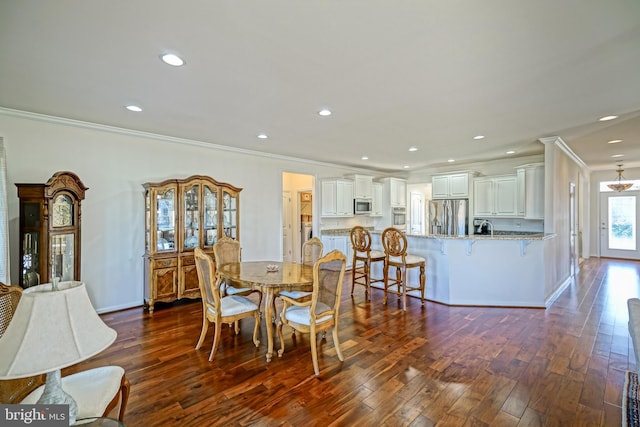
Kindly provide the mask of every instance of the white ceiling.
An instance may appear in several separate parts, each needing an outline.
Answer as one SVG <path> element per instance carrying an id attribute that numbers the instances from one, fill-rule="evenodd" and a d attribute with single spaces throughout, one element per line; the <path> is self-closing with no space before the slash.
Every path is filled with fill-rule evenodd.
<path id="1" fill-rule="evenodd" d="M 616 169 L 612 154 L 622 154 L 625 167 L 640 166 L 640 2 L 636 0 L 312 0 L 181 0 L 55 0 L 0 0 L 0 107 L 38 113 L 234 147 L 389 172 L 441 167 L 454 158 L 456 165 L 506 157 L 508 149 L 520 156 L 543 152 L 539 137 L 560 136 L 591 169 Z M 159 55 L 167 50 L 180 54 L 188 63 L 179 69 L 160 62 Z M 131 102 L 141 105 L 143 112 L 131 113 L 123 107 Z M 323 118 L 316 114 L 323 106 L 331 109 L 334 115 Z M 619 119 L 598 123 L 598 118 L 613 114 Z M 255 137 L 263 131 L 270 136 L 266 141 Z M 478 133 L 487 136 L 483 141 L 472 140 Z M 611 139 L 623 139 L 621 144 L 606 144 Z"/>

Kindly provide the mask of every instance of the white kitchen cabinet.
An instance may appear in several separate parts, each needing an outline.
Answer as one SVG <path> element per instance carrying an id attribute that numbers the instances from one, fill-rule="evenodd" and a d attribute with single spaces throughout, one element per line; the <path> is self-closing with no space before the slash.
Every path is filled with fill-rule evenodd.
<path id="1" fill-rule="evenodd" d="M 441 175 L 432 176 L 432 195 L 433 199 L 465 198 L 469 198 L 469 190 L 470 178 L 472 174 L 468 172 L 460 173 Z"/>
<path id="2" fill-rule="evenodd" d="M 539 163 L 520 166 L 516 170 L 518 188 L 517 201 L 518 211 L 518 215 L 526 219 L 544 219 L 544 164 Z"/>
<path id="3" fill-rule="evenodd" d="M 390 202 L 391 206 L 406 206 L 406 180 L 397 178 L 389 178 L 390 188 Z"/>
<path id="4" fill-rule="evenodd" d="M 516 175 L 506 175 L 502 176 L 476 178 L 474 181 L 474 216 L 483 218 L 486 217 L 518 217 L 518 205 L 517 201 L 518 189 L 517 179 Z"/>
<path id="5" fill-rule="evenodd" d="M 353 216 L 353 181 L 342 179 L 333 179 L 329 180 L 323 180 L 321 184 L 321 216 L 346 217 Z"/>
<path id="6" fill-rule="evenodd" d="M 383 202 L 383 184 L 375 181 L 372 185 L 372 208 L 370 216 L 382 216 L 383 214 L 382 208 Z"/>
<path id="7" fill-rule="evenodd" d="M 347 268 L 351 267 L 353 255 L 353 250 L 351 245 L 349 236 L 342 236 L 322 235 L 321 240 L 323 244 L 323 255 L 327 254 L 333 250 L 336 249 L 342 252 L 347 258 L 346 262 Z"/>
<path id="8" fill-rule="evenodd" d="M 352 179 L 354 184 L 353 198 L 372 199 L 373 197 L 373 176 L 354 174 L 352 175 L 348 175 L 347 178 Z"/>

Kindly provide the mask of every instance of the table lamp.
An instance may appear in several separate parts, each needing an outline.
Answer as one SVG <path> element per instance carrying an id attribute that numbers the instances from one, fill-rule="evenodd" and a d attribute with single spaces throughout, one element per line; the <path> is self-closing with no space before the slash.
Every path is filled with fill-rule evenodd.
<path id="1" fill-rule="evenodd" d="M 75 423 L 77 412 L 77 406 L 73 398 L 61 389 L 61 369 L 90 358 L 110 346 L 115 340 L 117 333 L 103 322 L 92 305 L 83 282 L 71 281 L 58 283 L 58 289 L 54 290 L 52 284 L 47 284 L 30 287 L 24 290 L 16 310 L 7 329 L 0 339 L 0 379 L 11 379 L 27 377 L 47 373 L 44 391 L 37 404 L 69 404 L 69 424 Z"/>

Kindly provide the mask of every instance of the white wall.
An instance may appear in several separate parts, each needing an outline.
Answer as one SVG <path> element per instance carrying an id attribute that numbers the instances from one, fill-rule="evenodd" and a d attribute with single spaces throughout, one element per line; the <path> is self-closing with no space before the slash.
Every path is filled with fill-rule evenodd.
<path id="1" fill-rule="evenodd" d="M 81 277 L 97 310 L 108 311 L 143 304 L 143 257 L 144 250 L 143 183 L 200 174 L 243 188 L 240 197 L 240 237 L 244 260 L 281 259 L 281 199 L 284 171 L 314 175 L 318 178 L 344 175 L 360 171 L 291 159 L 266 157 L 213 148 L 205 144 L 166 138 L 33 115 L 11 115 L 0 112 L 0 136 L 5 138 L 8 173 L 11 268 L 13 284 L 18 282 L 18 217 L 19 203 L 14 183 L 45 183 L 56 171 L 67 170 L 76 173 L 88 188 L 82 206 L 82 250 Z"/>

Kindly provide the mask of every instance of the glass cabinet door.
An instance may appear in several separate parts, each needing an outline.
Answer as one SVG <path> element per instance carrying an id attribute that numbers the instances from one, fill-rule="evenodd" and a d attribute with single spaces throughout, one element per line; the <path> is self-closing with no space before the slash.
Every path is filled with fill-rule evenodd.
<path id="1" fill-rule="evenodd" d="M 23 245 L 24 251 L 22 261 L 22 272 L 23 282 L 22 287 L 26 288 L 31 286 L 40 285 L 40 266 L 39 262 L 40 256 L 39 245 L 40 233 L 36 231 L 24 233 L 23 240 Z"/>
<path id="2" fill-rule="evenodd" d="M 212 246 L 217 240 L 217 190 L 207 185 L 204 185 L 204 236 L 204 246 Z"/>
<path id="3" fill-rule="evenodd" d="M 157 251 L 173 251 L 175 248 L 176 200 L 176 190 L 172 188 L 164 191 L 158 191 L 156 198 L 157 203 L 156 224 L 156 239 Z"/>
<path id="4" fill-rule="evenodd" d="M 199 185 L 194 185 L 185 191 L 184 196 L 184 244 L 184 249 L 189 249 L 197 247 L 199 243 Z"/>
<path id="5" fill-rule="evenodd" d="M 238 238 L 237 225 L 237 202 L 238 204 L 237 196 L 228 192 L 225 190 L 223 190 L 223 219 L 224 235 L 231 238 L 236 239 Z"/>
<path id="6" fill-rule="evenodd" d="M 74 247 L 75 237 L 74 233 L 68 233 L 64 234 L 51 235 L 51 265 L 50 278 L 58 277 L 62 281 L 67 281 L 74 280 L 74 273 L 75 269 L 74 260 L 75 249 Z"/>

